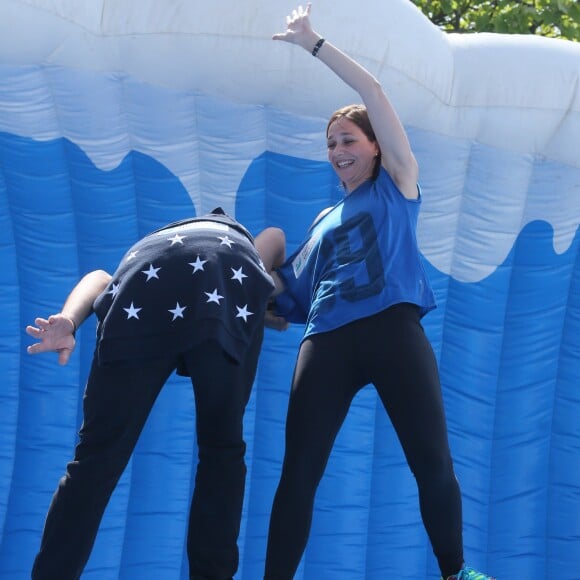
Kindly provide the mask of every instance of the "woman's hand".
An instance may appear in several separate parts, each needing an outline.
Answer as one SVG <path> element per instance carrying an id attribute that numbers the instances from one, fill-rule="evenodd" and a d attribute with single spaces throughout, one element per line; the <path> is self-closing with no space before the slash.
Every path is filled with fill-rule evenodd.
<path id="1" fill-rule="evenodd" d="M 38 318 L 35 319 L 36 326 L 27 325 L 26 330 L 27 334 L 40 341 L 27 347 L 28 354 L 36 354 L 46 352 L 58 352 L 58 363 L 62 365 L 67 364 L 76 344 L 74 333 L 76 329 L 73 321 L 69 318 L 61 314 L 51 315 L 48 319 Z"/>
<path id="2" fill-rule="evenodd" d="M 313 30 L 310 23 L 309 17 L 312 5 L 308 3 L 305 8 L 301 5 L 286 17 L 287 28 L 285 32 L 275 34 L 271 37 L 275 40 L 280 40 L 299 45 L 311 52 L 319 37 Z"/>

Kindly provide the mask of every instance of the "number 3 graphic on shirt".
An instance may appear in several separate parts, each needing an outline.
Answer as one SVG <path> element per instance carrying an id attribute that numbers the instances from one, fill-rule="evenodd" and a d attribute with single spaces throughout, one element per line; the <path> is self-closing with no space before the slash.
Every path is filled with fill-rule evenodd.
<path id="1" fill-rule="evenodd" d="M 364 212 L 346 221 L 333 230 L 332 243 L 321 249 L 330 260 L 333 253 L 338 267 L 350 263 L 365 262 L 367 276 L 367 281 L 363 283 L 353 277 L 343 280 L 338 287 L 338 293 L 342 299 L 351 302 L 356 302 L 378 294 L 384 289 L 384 271 L 374 223 L 370 214 Z"/>

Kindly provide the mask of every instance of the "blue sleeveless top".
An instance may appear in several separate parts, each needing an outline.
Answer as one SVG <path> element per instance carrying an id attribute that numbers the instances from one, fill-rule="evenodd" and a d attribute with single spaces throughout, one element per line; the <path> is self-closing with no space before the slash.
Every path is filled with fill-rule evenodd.
<path id="1" fill-rule="evenodd" d="M 411 200 L 405 198 L 386 171 L 381 167 L 378 179 L 364 183 L 345 197 L 309 230 L 307 237 L 298 248 L 277 271 L 285 284 L 285 291 L 276 297 L 276 312 L 291 322 L 306 324 L 304 336 L 332 330 L 358 319 L 375 314 L 397 303 L 406 302 L 418 305 L 422 316 L 436 307 L 434 295 L 423 266 L 416 238 L 416 228 L 421 199 Z"/>

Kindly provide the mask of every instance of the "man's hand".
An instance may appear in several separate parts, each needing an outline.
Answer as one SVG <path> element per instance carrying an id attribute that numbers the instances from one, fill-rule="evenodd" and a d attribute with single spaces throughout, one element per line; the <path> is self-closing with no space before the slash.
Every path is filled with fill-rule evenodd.
<path id="1" fill-rule="evenodd" d="M 265 327 L 273 329 L 279 331 L 283 331 L 287 330 L 290 325 L 290 323 L 286 321 L 286 319 L 280 316 L 277 316 L 271 308 L 267 308 L 265 314 L 264 323 Z"/>
<path id="2" fill-rule="evenodd" d="M 27 347 L 28 354 L 36 354 L 46 352 L 58 352 L 58 363 L 66 366 L 77 342 L 74 337 L 75 327 L 74 321 L 61 314 L 51 315 L 48 319 L 38 318 L 35 319 L 36 326 L 27 325 L 26 330 L 27 334 L 40 341 Z"/>

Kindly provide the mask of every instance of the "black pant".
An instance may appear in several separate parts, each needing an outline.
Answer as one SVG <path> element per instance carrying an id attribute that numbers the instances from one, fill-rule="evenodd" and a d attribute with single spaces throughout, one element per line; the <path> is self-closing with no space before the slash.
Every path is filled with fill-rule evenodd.
<path id="1" fill-rule="evenodd" d="M 39 552 L 34 563 L 32 574 L 34 580 L 75 580 L 79 578 L 89 557 L 105 509 L 112 493 L 128 462 L 147 418 L 161 389 L 178 364 L 190 374 L 194 390 L 199 460 L 190 512 L 187 546 L 191 579 L 231 579 L 237 570 L 239 558 L 237 543 L 243 503 L 246 469 L 244 460 L 243 417 L 254 379 L 264 330 L 259 328 L 242 364 L 237 364 L 225 354 L 217 342 L 209 341 L 178 357 L 150 360 L 137 364 L 99 367 L 94 360 L 84 396 L 84 420 L 74 458 L 60 482 L 48 511 Z"/>
<path id="2" fill-rule="evenodd" d="M 336 437 L 354 397 L 361 388 L 370 383 L 374 385 L 391 420 L 418 485 L 421 515 L 444 577 L 457 572 L 463 563 L 461 501 L 459 488 L 453 469 L 437 366 L 431 346 L 424 333 L 417 308 L 409 304 L 400 304 L 375 315 L 352 323 L 333 331 L 312 336 L 301 344 L 294 374 L 286 426 L 286 447 L 281 478 L 275 497 L 270 521 L 265 576 L 267 580 L 288 580 L 293 578 L 305 548 L 310 530 L 315 493 L 323 474 Z"/>

